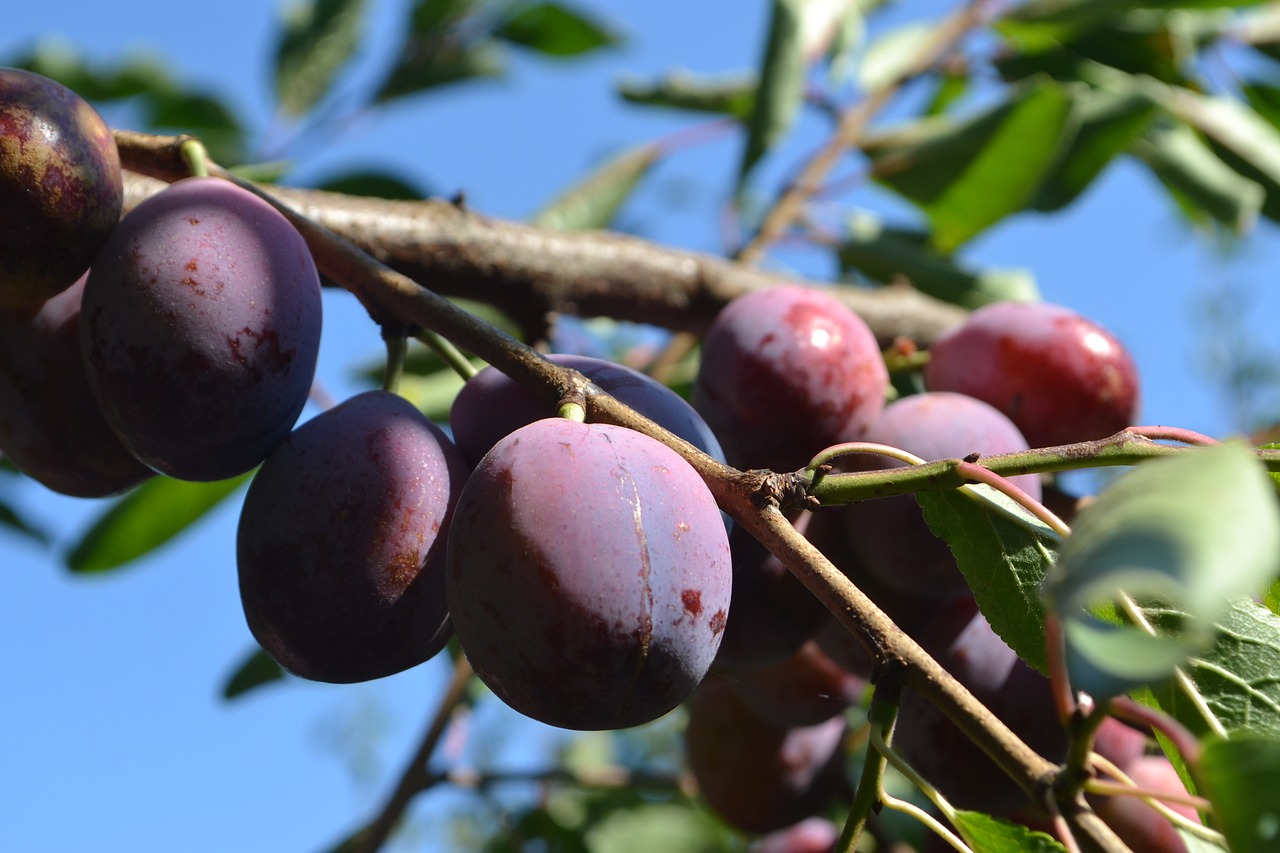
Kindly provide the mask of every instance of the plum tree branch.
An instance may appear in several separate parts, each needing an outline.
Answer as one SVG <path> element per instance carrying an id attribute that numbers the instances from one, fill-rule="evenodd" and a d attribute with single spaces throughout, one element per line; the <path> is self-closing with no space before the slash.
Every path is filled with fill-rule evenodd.
<path id="1" fill-rule="evenodd" d="M 495 305 L 512 317 L 531 340 L 541 336 L 555 313 L 612 317 L 700 335 L 727 301 L 747 292 L 786 283 L 823 287 L 838 297 L 867 322 L 883 346 L 902 335 L 924 346 L 964 318 L 964 310 L 903 286 L 871 288 L 796 279 L 701 253 L 670 248 L 637 238 L 601 231 L 561 232 L 484 216 L 446 200 L 392 201 L 270 185 L 269 191 L 301 214 L 339 234 L 385 264 L 445 296 L 466 298 Z M 125 176 L 126 210 L 166 186 L 162 181 L 177 177 L 166 167 L 157 168 L 147 160 L 148 140 L 167 139 L 117 130 L 117 143 L 132 171 Z"/>

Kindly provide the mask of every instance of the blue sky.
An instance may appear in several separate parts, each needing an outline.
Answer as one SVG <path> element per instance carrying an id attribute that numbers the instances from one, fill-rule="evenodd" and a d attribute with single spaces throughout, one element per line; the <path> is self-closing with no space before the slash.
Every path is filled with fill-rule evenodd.
<path id="1" fill-rule="evenodd" d="M 222 680 L 251 644 L 236 590 L 233 540 L 237 507 L 229 505 L 191 533 L 128 570 L 98 578 L 73 577 L 61 566 L 62 547 L 102 505 L 54 496 L 34 484 L 2 485 L 60 538 L 50 550 L 0 532 L 0 643 L 7 663 L 0 712 L 2 846 L 21 851 L 114 850 L 315 850 L 343 835 L 376 806 L 431 710 L 445 667 L 437 662 L 373 684 L 338 687 L 293 681 L 228 705 L 217 698 Z M 500 217 L 526 217 L 604 155 L 686 126 L 686 118 L 619 106 L 608 85 L 623 74 L 652 75 L 681 65 L 709 73 L 749 68 L 759 52 L 764 5 L 720 0 L 608 5 L 629 42 L 621 49 L 573 64 L 518 61 L 508 81 L 465 87 L 360 120 L 339 139 L 302 152 L 301 182 L 350 165 L 399 166 L 443 194 L 465 189 L 472 208 Z M 1215 390 L 1198 372 L 1200 299 L 1229 284 L 1253 295 L 1252 332 L 1266 339 L 1262 317 L 1276 316 L 1275 270 L 1280 269 L 1280 230 L 1264 221 L 1247 248 L 1229 260 L 1183 226 L 1150 177 L 1131 164 L 1117 163 L 1080 203 L 1054 217 L 1016 218 L 978 239 L 966 254 L 981 264 L 1032 269 L 1046 298 L 1069 305 L 1109 326 L 1131 347 L 1144 378 L 1144 422 L 1174 424 L 1220 435 L 1232 427 Z M 0 61 L 40 37 L 61 37 L 105 61 L 128 49 L 153 50 L 190 80 L 222 91 L 261 129 L 271 120 L 267 70 L 277 7 L 254 0 L 227 0 L 194 8 L 170 2 L 93 3 L 43 0 L 9 4 L 0 36 Z M 662 167 L 626 217 L 646 233 L 677 245 L 715 251 L 715 207 L 736 166 L 739 142 L 729 137 L 681 155 Z M 353 391 L 350 366 L 382 353 L 376 330 L 347 297 L 329 294 L 319 379 L 335 397 Z M 387 49 L 405 3 L 372 3 L 374 46 L 361 60 L 364 78 Z M 373 764 L 350 763 L 332 744 L 336 734 L 358 719 L 374 723 Z M 902 0 L 893 20 L 925 19 L 951 4 L 934 0 Z M 664 202 L 678 195 L 688 202 L 675 213 Z M 866 201 L 902 212 L 880 194 Z"/>

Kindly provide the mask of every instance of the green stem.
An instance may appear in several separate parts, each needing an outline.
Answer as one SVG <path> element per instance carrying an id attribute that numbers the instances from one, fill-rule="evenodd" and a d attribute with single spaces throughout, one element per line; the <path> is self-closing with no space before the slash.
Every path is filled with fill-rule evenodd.
<path id="1" fill-rule="evenodd" d="M 436 332 L 428 330 L 421 330 L 416 334 L 415 338 L 436 352 L 445 362 L 452 369 L 465 380 L 469 379 L 478 372 L 478 368 L 449 340 Z"/>
<path id="2" fill-rule="evenodd" d="M 836 853 L 853 853 L 857 846 L 873 810 L 879 803 L 887 760 L 881 752 L 873 747 L 869 741 L 867 747 L 861 775 L 850 809 L 835 849 Z M 898 710 L 898 703 L 885 700 L 882 696 L 888 678 L 882 678 L 873 695 L 871 708 L 868 717 L 872 731 L 881 726 L 885 731 L 890 739 Z"/>
<path id="3" fill-rule="evenodd" d="M 180 145 L 180 155 L 187 166 L 191 176 L 200 177 L 207 177 L 209 173 L 208 168 L 209 160 L 207 150 L 201 141 L 194 139 L 187 139 Z"/>
<path id="4" fill-rule="evenodd" d="M 398 329 L 394 329 L 384 326 L 383 331 L 383 336 L 387 352 L 387 356 L 382 385 L 382 390 L 397 393 L 404 370 L 404 366 L 407 353 L 407 337 Z"/>
<path id="5" fill-rule="evenodd" d="M 586 413 L 585 409 L 581 404 L 574 402 L 566 402 L 559 406 L 557 410 L 557 417 L 565 418 L 580 423 L 585 423 L 586 419 Z"/>

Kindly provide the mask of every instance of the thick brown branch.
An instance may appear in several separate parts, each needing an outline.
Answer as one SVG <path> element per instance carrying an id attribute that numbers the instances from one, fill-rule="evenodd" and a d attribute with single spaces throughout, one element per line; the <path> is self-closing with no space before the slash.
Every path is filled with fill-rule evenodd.
<path id="1" fill-rule="evenodd" d="M 444 200 L 391 201 L 272 186 L 270 192 L 305 216 L 335 231 L 378 259 L 443 295 L 483 301 L 501 308 L 530 333 L 537 334 L 555 313 L 610 317 L 700 334 L 723 305 L 740 293 L 798 280 L 708 255 L 674 249 L 633 237 L 607 232 L 559 232 L 481 215 Z M 939 333 L 963 320 L 963 310 L 905 287 L 867 288 L 800 281 L 804 284 L 828 287 L 867 322 L 884 346 L 899 334 L 927 346 Z M 126 178 L 126 207 L 130 207 L 165 185 L 129 172 Z M 134 167 L 144 168 L 147 161 L 135 157 Z M 127 148 L 129 136 L 117 134 Z"/>

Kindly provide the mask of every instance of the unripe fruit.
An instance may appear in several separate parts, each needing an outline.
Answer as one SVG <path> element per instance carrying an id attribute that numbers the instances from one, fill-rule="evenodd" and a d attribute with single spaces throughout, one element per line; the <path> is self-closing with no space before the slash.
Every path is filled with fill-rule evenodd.
<path id="1" fill-rule="evenodd" d="M 550 418 L 523 427 L 497 442 L 472 473 L 459 500 L 449 537 L 447 587 L 451 614 L 459 642 L 482 680 L 512 708 L 543 723 L 570 729 L 614 729 L 638 725 L 664 715 L 687 697 L 706 674 L 721 640 L 730 599 L 731 572 L 727 536 L 712 495 L 693 469 L 670 448 L 644 435 L 619 427 Z"/>
<path id="2" fill-rule="evenodd" d="M 84 273 L 119 219 L 122 203 L 122 180 L 118 153 L 109 127 L 89 104 L 63 85 L 35 73 L 11 68 L 0 68 L 0 306 L 36 306 L 70 286 Z"/>
<path id="3" fill-rule="evenodd" d="M 438 652 L 450 636 L 444 588 L 444 545 L 449 516 L 467 472 L 458 453 L 444 433 L 404 399 L 385 391 L 360 394 L 304 423 L 263 462 L 244 500 L 237 536 L 237 557 L 241 597 L 249 627 L 264 649 L 287 670 L 311 680 L 342 683 L 376 679 L 419 664 Z"/>
<path id="4" fill-rule="evenodd" d="M 85 289 L 81 318 L 82 345 L 89 382 L 106 418 L 126 446 L 143 462 L 173 478 L 214 481 L 234 476 L 255 467 L 290 432 L 306 401 L 317 362 L 321 323 L 319 278 L 304 240 L 280 213 L 247 191 L 217 178 L 191 178 L 175 184 L 140 204 L 123 219 L 96 260 Z"/>

